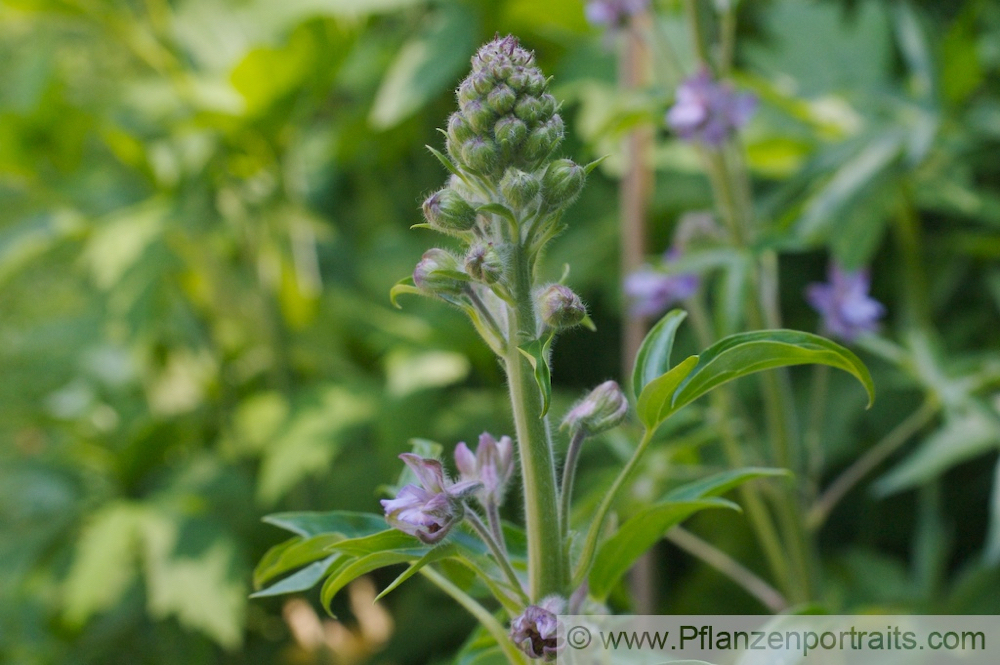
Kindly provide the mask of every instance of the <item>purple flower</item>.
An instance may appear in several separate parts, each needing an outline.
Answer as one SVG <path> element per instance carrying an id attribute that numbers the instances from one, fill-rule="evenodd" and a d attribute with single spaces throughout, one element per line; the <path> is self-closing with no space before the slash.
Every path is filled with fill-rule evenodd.
<path id="1" fill-rule="evenodd" d="M 874 332 L 878 326 L 878 320 L 884 316 L 885 308 L 881 303 L 870 297 L 870 275 L 867 269 L 850 272 L 844 270 L 835 263 L 831 263 L 828 272 L 829 283 L 814 283 L 807 286 L 806 297 L 810 305 L 820 313 L 825 331 L 850 343 L 864 333 Z"/>
<path id="2" fill-rule="evenodd" d="M 631 17 L 645 10 L 649 4 L 649 0 L 591 0 L 586 4 L 585 13 L 588 22 L 595 26 L 611 29 L 617 29 L 623 27 Z"/>
<path id="3" fill-rule="evenodd" d="M 446 477 L 441 463 L 436 460 L 424 458 L 411 453 L 404 453 L 399 456 L 416 475 L 421 485 L 408 484 L 401 489 L 395 499 L 381 501 L 389 526 L 414 536 L 426 544 L 435 544 L 444 539 L 456 523 L 461 521 L 465 514 L 464 499 L 480 489 L 482 484 L 477 481 L 450 482 Z"/>
<path id="4" fill-rule="evenodd" d="M 481 483 L 480 495 L 484 503 L 492 503 L 497 506 L 502 505 L 506 488 L 513 473 L 514 467 L 512 439 L 508 436 L 502 436 L 498 442 L 491 434 L 484 432 L 479 437 L 476 453 L 472 453 L 465 442 L 460 442 L 456 447 L 454 454 L 456 465 L 463 481 Z"/>
<path id="5" fill-rule="evenodd" d="M 718 147 L 735 131 L 744 126 L 756 110 L 757 100 L 753 95 L 736 93 L 730 85 L 714 81 L 706 68 L 683 82 L 676 91 L 675 103 L 666 116 L 667 123 L 683 140 L 700 142 L 713 147 Z"/>
<path id="6" fill-rule="evenodd" d="M 632 301 L 631 312 L 634 316 L 655 316 L 674 303 L 692 297 L 699 288 L 700 281 L 697 275 L 691 273 L 669 274 L 648 266 L 644 266 L 626 278 L 624 288 L 625 295 Z M 668 267 L 680 258 L 680 251 L 675 247 L 664 254 L 664 264 Z"/>
<path id="7" fill-rule="evenodd" d="M 524 612 L 513 620 L 511 624 L 510 638 L 518 647 L 532 659 L 543 659 L 550 661 L 555 659 L 559 646 L 557 638 L 557 630 L 558 626 L 557 615 L 564 607 L 564 601 L 557 596 L 549 596 L 541 601 L 540 605 L 529 605 Z"/>

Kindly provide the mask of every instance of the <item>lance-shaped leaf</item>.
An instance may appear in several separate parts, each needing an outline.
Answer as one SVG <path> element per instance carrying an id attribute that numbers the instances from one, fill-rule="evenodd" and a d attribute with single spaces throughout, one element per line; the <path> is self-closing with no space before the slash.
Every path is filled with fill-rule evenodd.
<path id="1" fill-rule="evenodd" d="M 874 398 L 873 381 L 866 367 L 851 351 L 823 337 L 805 332 L 778 329 L 740 333 L 725 338 L 710 347 L 699 356 L 692 356 L 663 376 L 646 386 L 639 398 L 638 412 L 641 420 L 649 428 L 656 427 L 673 413 L 715 388 L 732 380 L 767 369 L 806 364 L 820 364 L 842 369 L 858 379 L 867 392 L 870 406 Z M 680 379 L 672 393 L 669 387 Z M 693 358 L 697 363 L 688 368 Z"/>
<path id="2" fill-rule="evenodd" d="M 550 335 L 546 338 L 540 338 L 519 346 L 518 349 L 527 359 L 534 371 L 534 377 L 542 396 L 542 410 L 540 416 L 544 417 L 548 410 L 551 397 L 551 382 L 550 369 L 548 363 L 548 356 L 554 335 Z"/>
<path id="3" fill-rule="evenodd" d="M 259 598 L 305 591 L 311 588 L 319 582 L 338 558 L 342 558 L 341 554 L 333 554 L 302 568 L 297 572 L 266 588 L 251 594 L 249 598 Z"/>
<path id="4" fill-rule="evenodd" d="M 791 472 L 787 469 L 771 468 L 746 467 L 726 471 L 689 483 L 670 491 L 666 496 L 664 500 L 673 501 L 691 501 L 720 496 L 748 481 L 764 477 L 791 476 Z"/>
<path id="5" fill-rule="evenodd" d="M 669 368 L 669 360 L 677 330 L 688 314 L 682 310 L 674 309 L 666 314 L 650 331 L 643 341 L 635 360 L 632 377 L 633 394 L 638 397 L 642 392 L 644 387 L 658 377 L 666 373 Z"/>
<path id="6" fill-rule="evenodd" d="M 739 510 L 739 506 L 731 502 L 716 498 L 703 500 L 679 502 L 662 502 L 644 508 L 623 524 L 616 534 L 602 544 L 598 551 L 589 574 L 590 595 L 601 601 L 606 598 L 617 583 L 633 564 L 669 530 L 693 514 L 705 509 L 724 508 Z"/>

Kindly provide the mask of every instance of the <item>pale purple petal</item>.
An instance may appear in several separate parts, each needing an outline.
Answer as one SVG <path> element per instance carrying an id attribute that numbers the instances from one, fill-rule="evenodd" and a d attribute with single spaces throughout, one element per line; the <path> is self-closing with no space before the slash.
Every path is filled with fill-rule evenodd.
<path id="1" fill-rule="evenodd" d="M 708 69 L 703 69 L 679 85 L 675 95 L 675 103 L 667 113 L 666 122 L 683 140 L 699 142 L 714 147 L 718 147 L 749 120 L 756 108 L 757 99 L 752 95 L 736 93 L 729 84 L 714 81 Z"/>
<path id="2" fill-rule="evenodd" d="M 828 282 L 811 284 L 806 288 L 806 298 L 809 303 L 821 316 L 823 328 L 830 334 L 848 342 L 852 341 L 864 334 L 876 331 L 878 327 L 878 321 L 885 315 L 885 306 L 869 296 L 870 278 L 867 270 L 849 272 L 834 263 L 828 270 Z"/>
<path id="3" fill-rule="evenodd" d="M 464 480 L 476 479 L 477 475 L 476 462 L 476 457 L 467 446 L 465 442 L 460 442 L 456 447 L 454 454 L 457 469 Z"/>
<path id="4" fill-rule="evenodd" d="M 438 493 L 444 491 L 447 482 L 444 473 L 443 467 L 440 461 L 434 459 L 426 458 L 420 456 L 412 453 L 402 453 L 399 456 L 415 474 L 424 488 L 432 492 Z"/>

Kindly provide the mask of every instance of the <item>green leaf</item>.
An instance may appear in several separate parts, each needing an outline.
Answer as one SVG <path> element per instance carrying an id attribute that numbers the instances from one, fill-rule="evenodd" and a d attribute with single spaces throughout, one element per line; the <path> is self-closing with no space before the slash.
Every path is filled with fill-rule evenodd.
<path id="1" fill-rule="evenodd" d="M 259 588 L 271 580 L 285 573 L 320 559 L 326 558 L 329 554 L 328 547 L 339 540 L 343 540 L 343 536 L 336 534 L 323 534 L 306 539 L 296 538 L 274 547 L 260 561 L 254 571 L 253 577 L 254 587 Z"/>
<path id="2" fill-rule="evenodd" d="M 289 512 L 272 514 L 264 517 L 263 521 L 306 538 L 324 534 L 337 534 L 347 538 L 355 538 L 370 535 L 384 531 L 387 526 L 383 517 L 375 514 L 346 511 L 333 511 L 331 512 Z"/>
<path id="3" fill-rule="evenodd" d="M 689 501 L 721 496 L 736 487 L 748 481 L 764 477 L 775 477 L 780 476 L 791 477 L 792 473 L 788 469 L 772 468 L 745 467 L 740 469 L 728 470 L 682 486 L 671 491 L 666 495 L 665 500 L 670 501 Z"/>
<path id="4" fill-rule="evenodd" d="M 388 594 L 419 571 L 423 567 L 427 565 L 457 555 L 458 549 L 453 543 L 446 543 L 433 548 L 412 564 L 391 583 L 379 593 L 375 600 L 379 600 Z"/>
<path id="5" fill-rule="evenodd" d="M 633 369 L 632 377 L 633 395 L 639 396 L 646 385 L 667 372 L 672 348 L 677 330 L 688 314 L 684 310 L 674 309 L 666 314 L 649 332 L 644 339 L 636 357 Z"/>
<path id="6" fill-rule="evenodd" d="M 725 508 L 739 510 L 737 505 L 721 499 L 714 498 L 705 500 L 681 502 L 662 502 L 644 508 L 623 524 L 616 534 L 602 544 L 597 553 L 589 575 L 590 595 L 602 602 L 621 578 L 638 558 L 664 536 L 667 531 L 695 513 L 707 509 Z"/>
<path id="7" fill-rule="evenodd" d="M 142 509 L 134 505 L 122 502 L 115 502 L 106 506 L 90 517 L 79 539 L 63 593 L 66 621 L 75 626 L 83 626 L 89 617 L 118 603 L 135 578 L 137 570 L 137 533 L 142 517 Z"/>
<path id="8" fill-rule="evenodd" d="M 328 571 L 333 563 L 343 555 L 335 554 L 329 556 L 322 560 L 316 561 L 269 587 L 251 594 L 249 598 L 259 598 L 305 591 L 313 587 Z"/>
<path id="9" fill-rule="evenodd" d="M 408 549 L 415 549 L 423 551 L 425 547 L 420 541 L 413 536 L 394 529 L 386 529 L 377 533 L 339 541 L 329 545 L 326 550 L 340 552 L 357 557 L 379 552 Z M 383 519 L 383 528 L 385 523 Z"/>
<path id="10" fill-rule="evenodd" d="M 687 377 L 698 362 L 699 356 L 691 356 L 663 375 L 648 383 L 639 395 L 637 403 L 637 415 L 646 428 L 650 430 L 654 429 L 675 411 L 671 406 L 673 397 L 678 387 Z"/>
<path id="11" fill-rule="evenodd" d="M 331 574 L 324 584 L 321 591 L 321 601 L 324 607 L 330 613 L 330 604 L 337 593 L 353 580 L 372 571 L 389 566 L 412 561 L 420 558 L 423 553 L 410 551 L 380 551 L 353 560 L 347 565 Z"/>
<path id="12" fill-rule="evenodd" d="M 870 374 L 864 364 L 851 351 L 821 336 L 793 330 L 765 330 L 735 334 L 721 340 L 701 354 L 697 364 L 675 392 L 670 408 L 671 413 L 683 407 L 716 387 L 735 379 L 768 369 L 805 364 L 818 364 L 831 366 L 848 372 L 860 381 L 868 394 L 869 408 L 874 398 L 874 387 Z"/>
<path id="13" fill-rule="evenodd" d="M 477 16 L 470 5 L 449 2 L 431 15 L 418 33 L 403 45 L 390 66 L 377 92 L 369 117 L 370 124 L 377 129 L 390 128 L 412 115 L 428 102 L 455 85 L 475 46 L 472 36 L 476 33 Z"/>
<path id="14" fill-rule="evenodd" d="M 540 338 L 518 346 L 519 350 L 527 359 L 534 371 L 534 376 L 542 397 L 542 409 L 540 417 L 544 417 L 548 410 L 551 397 L 551 379 L 547 356 L 555 335 L 550 335 L 545 339 Z"/>
<path id="15" fill-rule="evenodd" d="M 943 426 L 925 439 L 917 449 L 875 483 L 874 489 L 879 495 L 886 496 L 921 485 L 933 479 L 955 465 L 997 449 L 1000 445 L 1000 429 L 993 418 L 977 409 L 963 413 L 952 414 Z"/>
<path id="16" fill-rule="evenodd" d="M 424 295 L 422 291 L 414 285 L 412 276 L 409 276 L 399 281 L 391 288 L 389 293 L 390 301 L 395 308 L 402 309 L 397 300 L 398 296 L 404 294 Z"/>

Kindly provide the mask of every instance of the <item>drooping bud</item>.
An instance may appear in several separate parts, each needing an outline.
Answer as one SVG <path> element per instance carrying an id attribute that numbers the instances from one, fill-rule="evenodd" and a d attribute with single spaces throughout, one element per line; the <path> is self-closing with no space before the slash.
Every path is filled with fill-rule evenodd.
<path id="1" fill-rule="evenodd" d="M 414 270 L 413 275 L 414 284 L 421 290 L 429 294 L 457 294 L 462 292 L 466 285 L 465 281 L 459 277 L 461 270 L 458 259 L 448 252 L 439 248 L 433 248 L 424 253 Z"/>
<path id="2" fill-rule="evenodd" d="M 476 213 L 474 208 L 463 198 L 451 188 L 445 188 L 431 195 L 423 204 L 423 211 L 428 223 L 434 227 L 444 231 L 468 231 L 476 224 Z"/>
<path id="3" fill-rule="evenodd" d="M 628 405 L 627 400 L 623 392 L 615 381 L 607 381 L 593 389 L 584 399 L 580 401 L 568 412 L 563 421 L 561 427 L 570 429 L 574 434 L 582 433 L 588 436 L 600 433 L 616 426 L 624 420 L 628 411 Z"/>
<path id="4" fill-rule="evenodd" d="M 547 205 L 551 208 L 562 208 L 568 206 L 575 200 L 582 190 L 586 179 L 586 174 L 583 168 L 568 159 L 560 159 L 550 163 L 542 178 L 542 195 Z"/>
<path id="5" fill-rule="evenodd" d="M 465 258 L 465 268 L 467 273 L 475 279 L 490 284 L 495 284 L 501 279 L 503 272 L 503 264 L 498 252 L 491 243 L 478 243 L 471 247 Z"/>
<path id="6" fill-rule="evenodd" d="M 525 208 L 535 201 L 541 188 L 541 184 L 538 178 L 534 175 L 515 168 L 508 168 L 500 184 L 500 191 L 507 201 L 516 208 Z"/>
<path id="7" fill-rule="evenodd" d="M 539 313 L 542 320 L 548 327 L 557 330 L 573 327 L 581 323 L 586 315 L 586 309 L 579 297 L 569 288 L 560 284 L 553 284 L 544 290 L 538 298 Z"/>
<path id="8" fill-rule="evenodd" d="M 514 469 L 513 444 L 510 436 L 502 436 L 498 442 L 488 431 L 480 435 L 475 455 L 464 442 L 460 442 L 455 448 L 455 461 L 463 481 L 483 483 L 479 494 L 484 504 L 491 503 L 497 506 L 502 505 L 506 488 L 513 474 Z"/>
<path id="9" fill-rule="evenodd" d="M 465 499 L 480 490 L 483 485 L 478 481 L 465 481 L 454 483 L 448 480 L 439 461 L 404 452 L 400 457 L 414 473 L 418 479 L 419 485 L 409 484 L 403 487 L 394 499 L 382 500 L 386 520 L 390 526 L 415 537 L 425 544 L 433 545 L 443 540 L 454 526 L 465 517 Z"/>
<path id="10" fill-rule="evenodd" d="M 519 649 L 533 659 L 554 660 L 562 646 L 558 640 L 558 622 L 557 615 L 563 611 L 565 603 L 559 596 L 551 596 L 544 599 L 537 605 L 529 605 L 522 614 L 511 621 L 510 638 Z"/>

